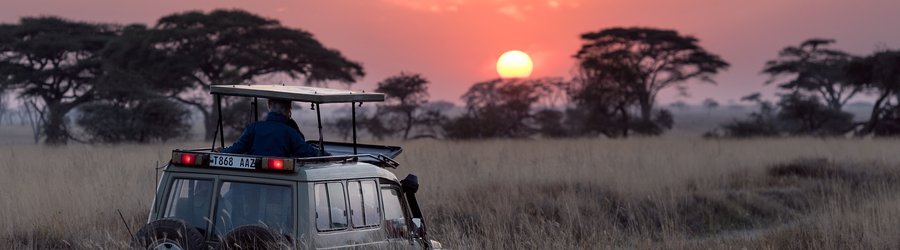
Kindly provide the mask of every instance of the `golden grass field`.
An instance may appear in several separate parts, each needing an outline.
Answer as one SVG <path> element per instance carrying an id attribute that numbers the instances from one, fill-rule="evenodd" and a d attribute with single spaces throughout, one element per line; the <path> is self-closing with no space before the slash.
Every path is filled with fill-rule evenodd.
<path id="1" fill-rule="evenodd" d="M 502 140 L 465 142 L 431 141 L 402 142 L 405 151 L 398 159 L 402 165 L 394 172 L 401 178 L 410 172 L 418 175 L 422 186 L 419 195 L 432 237 L 453 249 L 580 249 L 588 248 L 697 249 L 900 249 L 900 141 L 885 139 L 786 139 L 722 140 L 647 138 L 620 140 L 588 139 L 550 140 Z M 54 147 L 5 145 L 0 148 L 0 248 L 125 248 L 129 237 L 116 212 L 119 208 L 134 231 L 145 222 L 155 185 L 155 164 L 167 162 L 172 148 L 198 145 L 135 145 Z"/>

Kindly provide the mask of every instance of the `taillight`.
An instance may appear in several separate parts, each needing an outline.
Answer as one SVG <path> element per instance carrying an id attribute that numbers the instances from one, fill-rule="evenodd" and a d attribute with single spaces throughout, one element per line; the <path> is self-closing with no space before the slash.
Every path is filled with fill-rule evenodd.
<path id="1" fill-rule="evenodd" d="M 272 170 L 285 171 L 292 171 L 294 164 L 293 159 L 270 158 L 263 158 L 262 169 Z"/>
<path id="2" fill-rule="evenodd" d="M 195 164 L 196 156 L 195 154 L 182 154 L 181 157 L 181 162 L 182 164 L 193 165 Z"/>
<path id="3" fill-rule="evenodd" d="M 172 162 L 176 164 L 189 165 L 199 165 L 203 164 L 202 155 L 191 153 L 173 152 Z"/>
<path id="4" fill-rule="evenodd" d="M 284 168 L 284 161 L 281 159 L 269 159 L 268 162 L 268 167 L 269 165 L 270 169 L 277 170 L 283 170 Z"/>

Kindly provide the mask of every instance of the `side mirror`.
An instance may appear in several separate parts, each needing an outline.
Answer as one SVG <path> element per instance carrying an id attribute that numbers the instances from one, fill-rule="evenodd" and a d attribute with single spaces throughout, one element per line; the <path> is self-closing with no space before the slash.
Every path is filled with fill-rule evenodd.
<path id="1" fill-rule="evenodd" d="M 415 237 L 424 237 L 427 233 L 425 227 L 424 221 L 420 218 L 414 218 L 412 219 L 413 225 L 413 230 L 412 230 Z"/>
<path id="2" fill-rule="evenodd" d="M 404 192 L 415 194 L 417 191 L 419 187 L 418 180 L 416 175 L 409 174 L 408 176 L 403 179 L 400 183 L 402 188 L 403 188 Z"/>

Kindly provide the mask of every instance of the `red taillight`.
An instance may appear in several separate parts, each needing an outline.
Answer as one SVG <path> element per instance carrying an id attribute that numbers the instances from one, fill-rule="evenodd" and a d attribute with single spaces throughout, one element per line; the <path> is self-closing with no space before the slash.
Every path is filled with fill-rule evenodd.
<path id="1" fill-rule="evenodd" d="M 294 171 L 294 163 L 293 159 L 269 158 L 262 158 L 262 164 L 261 168 L 267 170 L 288 171 Z"/>
<path id="2" fill-rule="evenodd" d="M 183 164 L 189 165 L 193 165 L 197 164 L 195 162 L 197 158 L 195 154 L 187 154 L 185 153 L 181 155 L 180 163 Z"/>
<path id="3" fill-rule="evenodd" d="M 270 169 L 277 170 L 283 170 L 284 168 L 284 161 L 281 159 L 269 159 L 268 162 L 268 166 Z"/>

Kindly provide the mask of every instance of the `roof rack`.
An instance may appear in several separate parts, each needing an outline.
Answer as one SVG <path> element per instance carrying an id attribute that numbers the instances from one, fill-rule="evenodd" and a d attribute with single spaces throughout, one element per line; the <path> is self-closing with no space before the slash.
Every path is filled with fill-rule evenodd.
<path id="1" fill-rule="evenodd" d="M 301 166 L 308 163 L 316 163 L 329 162 L 340 161 L 344 163 L 354 161 L 360 161 L 361 158 L 366 159 L 366 158 L 374 160 L 375 165 L 384 168 L 389 168 L 396 169 L 400 164 L 396 161 L 384 155 L 380 154 L 357 154 L 355 155 L 349 155 L 327 156 L 315 157 L 299 158 L 295 158 L 295 162 Z M 363 162 L 369 162 L 371 161 L 363 160 Z"/>
<path id="2" fill-rule="evenodd" d="M 220 146 L 224 148 L 224 125 L 222 115 L 222 96 L 240 96 L 253 98 L 251 104 L 254 119 L 258 119 L 258 98 L 283 99 L 311 103 L 316 112 L 319 136 L 318 141 L 320 151 L 324 152 L 325 148 L 322 130 L 323 126 L 320 105 L 332 103 L 349 103 L 351 107 L 352 136 L 353 154 L 357 154 L 356 106 L 366 102 L 385 102 L 385 94 L 361 91 L 362 92 L 346 90 L 302 86 L 278 85 L 264 85 L 234 84 L 232 85 L 210 85 L 210 92 L 214 97 L 214 103 L 217 109 L 218 116 L 216 130 L 210 149 L 214 149 L 218 137 Z"/>
<path id="3" fill-rule="evenodd" d="M 277 85 L 212 85 L 210 88 L 210 93 L 216 95 L 253 97 L 283 99 L 294 101 L 317 103 L 349 103 L 372 102 L 381 102 L 385 100 L 385 95 L 381 93 L 364 92 L 326 88 L 311 87 L 305 86 Z"/>

